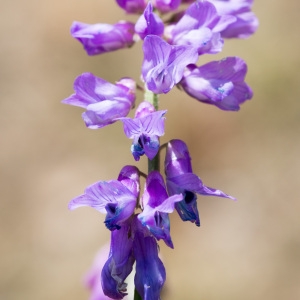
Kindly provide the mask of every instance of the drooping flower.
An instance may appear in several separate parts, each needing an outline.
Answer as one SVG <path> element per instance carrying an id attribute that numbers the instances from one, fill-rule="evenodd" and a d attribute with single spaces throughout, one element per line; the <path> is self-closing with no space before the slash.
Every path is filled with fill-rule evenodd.
<path id="1" fill-rule="evenodd" d="M 134 231 L 133 235 L 134 235 L 133 250 L 136 261 L 135 287 L 143 299 L 152 300 L 160 300 L 160 293 L 166 279 L 166 272 L 163 264 L 158 255 L 158 247 L 157 243 L 155 239 L 150 233 L 148 229 L 141 224 L 139 219 L 135 216 L 133 219 L 132 224 Z"/>
<path id="2" fill-rule="evenodd" d="M 253 94 L 251 88 L 244 82 L 247 71 L 247 65 L 241 58 L 235 57 L 228 57 L 220 61 L 213 61 L 199 67 L 192 65 L 189 66 L 189 70 L 185 72 L 182 80 L 180 84 L 186 93 L 202 102 L 214 105 L 223 110 L 236 111 L 240 109 L 240 105 L 247 100 L 251 99 Z"/>
<path id="3" fill-rule="evenodd" d="M 135 32 L 139 35 L 141 39 L 144 39 L 149 34 L 161 36 L 162 35 L 164 30 L 164 26 L 163 22 L 158 15 L 153 12 L 153 7 L 150 1 L 148 4 L 144 12 L 139 18 L 136 24 L 135 25 Z"/>
<path id="4" fill-rule="evenodd" d="M 181 0 L 153 0 L 154 4 L 155 7 L 162 13 L 167 13 L 173 11 L 174 11 L 178 8 L 181 3 Z"/>
<path id="5" fill-rule="evenodd" d="M 169 44 L 159 37 L 154 35 L 147 35 L 144 40 L 143 49 L 144 55 L 144 59 L 142 67 L 142 75 L 148 89 L 154 93 L 160 94 L 169 92 L 175 84 L 177 84 L 182 78 L 185 67 L 189 64 L 195 63 L 198 58 L 197 49 L 191 46 L 183 45 L 171 45 Z"/>
<path id="6" fill-rule="evenodd" d="M 168 143 L 165 160 L 165 168 L 167 188 L 170 195 L 183 194 L 184 197 L 182 201 L 175 203 L 175 207 L 179 215 L 183 221 L 190 221 L 194 223 L 198 226 L 200 226 L 200 222 L 197 204 L 197 198 L 196 193 L 201 195 L 222 197 L 234 199 L 234 198 L 219 190 L 208 187 L 204 185 L 199 177 L 192 172 L 191 159 L 187 146 L 183 141 L 176 139 L 177 140 L 172 140 Z"/>
<path id="7" fill-rule="evenodd" d="M 130 22 L 125 21 L 121 21 L 113 25 L 100 23 L 98 24 L 88 24 L 80 22 L 74 21 L 71 27 L 71 35 L 79 41 L 83 46 L 88 55 L 95 55 L 130 47 L 134 44 L 134 24 Z"/>
<path id="8" fill-rule="evenodd" d="M 227 15 L 219 16 L 216 9 L 213 4 L 208 1 L 194 1 L 187 9 L 182 17 L 177 24 L 171 26 L 171 28 L 167 29 L 169 42 L 174 45 L 190 45 L 196 48 L 199 55 L 206 53 L 214 54 L 221 51 L 224 43 L 220 33 L 223 30 L 236 20 L 235 16 Z"/>
<path id="9" fill-rule="evenodd" d="M 119 118 L 123 122 L 124 128 L 124 132 L 128 138 L 133 139 L 133 143 L 131 149 L 134 159 L 138 161 L 144 153 L 151 161 L 155 157 L 159 149 L 159 137 L 164 134 L 164 117 L 166 110 L 159 111 L 155 111 L 154 106 L 148 102 L 144 101 L 138 107 L 136 111 L 134 119 L 128 118 Z"/>
<path id="10" fill-rule="evenodd" d="M 149 230 L 158 240 L 163 239 L 166 244 L 173 249 L 173 245 L 170 234 L 170 223 L 168 214 L 173 212 L 175 203 L 182 200 L 183 196 L 179 193 L 173 194 L 172 196 L 168 197 L 166 190 L 165 184 L 161 174 L 157 171 L 152 171 L 147 177 L 146 183 L 144 191 L 142 198 L 142 205 L 143 211 L 138 216 L 138 218 L 144 226 L 146 226 Z"/>
<path id="11" fill-rule="evenodd" d="M 107 260 L 109 253 L 109 245 L 104 245 L 98 252 L 91 267 L 87 273 L 84 278 L 84 283 L 86 287 L 90 290 L 90 295 L 89 300 L 109 300 L 112 299 L 108 297 L 104 294 L 101 282 L 101 277 L 100 275 L 104 265 Z"/>
<path id="12" fill-rule="evenodd" d="M 133 266 L 135 260 L 133 250 L 133 240 L 130 236 L 131 228 L 131 220 L 126 220 L 120 229 L 111 232 L 111 242 L 110 251 L 108 259 L 103 268 L 101 274 L 101 279 L 103 291 L 105 295 L 113 299 L 121 299 L 128 294 L 126 292 L 127 285 L 125 282 L 125 280 L 132 270 Z"/>
<path id="13" fill-rule="evenodd" d="M 77 77 L 74 83 L 74 87 L 75 93 L 61 102 L 63 103 L 81 107 L 87 110 L 81 115 L 87 127 L 91 129 L 97 129 L 113 123 L 119 118 L 127 116 L 135 100 L 135 83 L 133 79 L 127 78 L 122 79 L 114 85 L 102 79 L 95 76 L 91 73 L 84 73 Z"/>
<path id="14" fill-rule="evenodd" d="M 117 4 L 128 13 L 130 13 L 139 14 L 143 12 L 147 4 L 147 0 L 116 0 Z"/>
<path id="15" fill-rule="evenodd" d="M 259 23 L 257 18 L 251 10 L 252 5 L 254 0 L 210 0 L 216 8 L 219 15 L 232 15 L 236 17 L 236 21 L 230 24 L 223 30 L 221 32 L 222 37 L 227 38 L 247 38 L 251 35 L 257 30 Z"/>
<path id="16" fill-rule="evenodd" d="M 131 217 L 134 212 L 139 191 L 139 172 L 137 168 L 133 166 L 124 166 L 120 172 L 118 180 L 102 181 L 97 182 L 87 187 L 84 193 L 70 201 L 68 208 L 72 210 L 82 206 L 89 206 L 97 210 L 102 213 L 106 213 L 106 217 L 104 222 L 107 228 L 111 230 L 120 229 L 127 220 Z"/>

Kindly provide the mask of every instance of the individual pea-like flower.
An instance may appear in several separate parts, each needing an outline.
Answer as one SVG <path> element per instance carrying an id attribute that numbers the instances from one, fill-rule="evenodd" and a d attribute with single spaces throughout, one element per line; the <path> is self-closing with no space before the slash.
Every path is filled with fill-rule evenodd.
<path id="1" fill-rule="evenodd" d="M 132 270 L 135 259 L 133 251 L 133 240 L 130 236 L 131 228 L 131 220 L 126 220 L 120 229 L 111 232 L 111 243 L 109 256 L 102 270 L 101 275 L 101 279 L 103 291 L 105 295 L 113 299 L 121 299 L 126 295 L 127 285 L 125 282 L 125 280 Z"/>
<path id="2" fill-rule="evenodd" d="M 132 221 L 133 235 L 134 236 L 133 247 L 134 256 L 136 260 L 135 286 L 138 292 L 142 299 L 153 300 L 160 300 L 160 293 L 166 279 L 166 272 L 163 264 L 158 255 L 158 247 L 157 243 L 155 239 L 146 227 L 143 226 L 137 216 L 139 216 L 135 215 Z"/>
<path id="3" fill-rule="evenodd" d="M 80 22 L 74 21 L 71 27 L 71 35 L 79 41 L 83 46 L 88 55 L 95 55 L 130 47 L 134 44 L 134 24 L 130 22 L 126 21 L 120 21 L 114 25 L 101 23 L 97 24 L 87 24 Z"/>
<path id="4" fill-rule="evenodd" d="M 100 275 L 104 265 L 107 260 L 109 253 L 109 245 L 104 245 L 98 252 L 91 267 L 86 274 L 84 278 L 84 283 L 86 287 L 90 290 L 90 293 L 89 300 L 109 300 L 112 299 L 108 297 L 104 294 L 101 282 L 101 277 L 98 275 Z"/>
<path id="5" fill-rule="evenodd" d="M 148 1 L 146 0 L 116 0 L 117 4 L 128 13 L 139 14 L 143 12 L 146 6 Z"/>
<path id="6" fill-rule="evenodd" d="M 135 114 L 135 118 L 119 118 L 123 123 L 124 131 L 127 137 L 133 140 L 131 151 L 135 160 L 138 161 L 142 155 L 146 155 L 151 161 L 155 157 L 159 150 L 159 137 L 164 134 L 164 117 L 166 110 L 159 111 L 155 111 L 154 107 L 151 103 L 144 101 L 138 107 Z"/>
<path id="7" fill-rule="evenodd" d="M 228 57 L 219 61 L 213 61 L 199 67 L 190 64 L 188 72 L 186 71 L 180 83 L 180 85 L 188 95 L 202 102 L 214 105 L 223 110 L 232 111 L 236 111 L 240 109 L 240 105 L 247 100 L 251 99 L 253 94 L 251 88 L 244 82 L 247 71 L 247 65 L 241 58 L 235 57 Z"/>
<path id="8" fill-rule="evenodd" d="M 100 181 L 93 184 L 86 188 L 84 193 L 70 201 L 69 208 L 71 210 L 84 206 L 89 206 L 97 210 L 102 213 L 106 213 L 106 217 L 104 222 L 107 228 L 111 230 L 120 229 L 125 222 L 131 217 L 134 212 L 136 205 L 137 198 L 139 194 L 139 172 L 137 168 L 133 166 L 124 166 L 120 172 L 118 180 Z"/>
<path id="9" fill-rule="evenodd" d="M 175 203 L 182 200 L 183 196 L 179 193 L 174 194 L 169 197 L 167 193 L 165 184 L 161 174 L 157 171 L 152 171 L 147 177 L 144 192 L 142 198 L 142 205 L 143 211 L 138 216 L 138 218 L 144 226 L 146 226 L 149 230 L 158 240 L 163 239 L 166 244 L 173 249 L 173 245 L 170 234 L 170 223 L 168 214 L 173 212 Z"/>
<path id="10" fill-rule="evenodd" d="M 247 38 L 255 32 L 256 32 L 259 23 L 257 18 L 251 10 L 253 4 L 253 0 L 226 0 L 228 1 L 220 0 L 210 0 L 216 8 L 219 15 L 232 15 L 236 17 L 236 21 L 230 24 L 223 30 L 221 32 L 222 37 L 227 38 Z"/>
<path id="11" fill-rule="evenodd" d="M 214 54 L 220 52 L 222 49 L 224 41 L 221 36 L 220 32 L 226 28 L 230 24 L 232 23 L 237 19 L 233 16 L 227 15 L 219 16 L 216 9 L 213 4 L 208 1 L 194 1 L 187 9 L 182 17 L 177 24 L 171 26 L 167 29 L 169 42 L 174 45 L 190 45 L 196 48 L 199 55 L 206 53 Z"/>
<path id="12" fill-rule="evenodd" d="M 226 198 L 235 199 L 219 190 L 205 186 L 197 175 L 193 173 L 191 163 L 191 158 L 186 144 L 180 140 L 176 139 L 170 141 L 167 146 L 165 161 L 166 182 L 169 195 L 183 194 L 183 200 L 174 204 L 179 215 L 183 221 L 190 221 L 194 223 L 198 226 L 200 226 L 200 220 L 197 205 L 197 198 L 196 194 L 211 196 L 225 197 Z"/>
<path id="13" fill-rule="evenodd" d="M 163 22 L 158 15 L 153 12 L 153 7 L 150 1 L 148 4 L 143 14 L 140 16 L 135 25 L 135 32 L 139 35 L 141 39 L 144 39 L 147 35 L 151 34 L 160 36 L 162 35 L 164 30 L 164 26 Z"/>
<path id="14" fill-rule="evenodd" d="M 90 73 L 84 73 L 75 79 L 74 86 L 75 93 L 61 102 L 63 103 L 81 107 L 87 109 L 82 115 L 83 120 L 88 128 L 93 129 L 101 128 L 112 123 L 116 122 L 118 118 L 127 116 L 135 101 L 135 83 L 133 79 L 128 78 L 124 78 L 115 84 L 110 83 Z"/>
<path id="15" fill-rule="evenodd" d="M 149 90 L 157 94 L 169 92 L 182 78 L 185 67 L 196 62 L 198 58 L 197 49 L 191 46 L 185 45 L 170 45 L 161 38 L 155 35 L 146 35 L 143 46 L 144 58 L 142 68 L 142 76 Z"/>
<path id="16" fill-rule="evenodd" d="M 153 0 L 154 6 L 162 13 L 167 13 L 173 11 L 177 9 L 181 3 L 181 0 Z"/>

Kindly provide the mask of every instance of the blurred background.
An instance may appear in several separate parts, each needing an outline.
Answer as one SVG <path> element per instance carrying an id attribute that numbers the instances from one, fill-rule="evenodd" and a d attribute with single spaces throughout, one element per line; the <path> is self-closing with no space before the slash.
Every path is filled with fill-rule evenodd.
<path id="1" fill-rule="evenodd" d="M 113 1 L 95 0 L 42 0 L 1 0 L 0 93 L 0 136 L 1 140 L 0 157 L 0 300 L 34 299 L 77 300 L 88 299 L 88 291 L 82 286 L 82 278 L 90 266 L 98 249 L 109 240 L 109 232 L 103 227 L 104 216 L 90 208 L 82 208 L 72 212 L 67 209 L 69 200 L 82 193 L 86 186 L 97 181 L 116 178 L 124 164 L 135 164 L 129 150 L 131 142 L 124 136 L 121 124 L 117 123 L 99 130 L 87 130 L 81 118 L 82 109 L 61 104 L 61 100 L 73 93 L 73 81 L 80 73 L 89 72 L 112 82 L 124 76 L 131 76 L 138 80 L 142 61 L 141 42 L 132 48 L 89 58 L 78 42 L 71 38 L 68 30 L 73 20 L 89 23 L 114 23 L 121 19 L 136 20 L 126 15 Z M 221 189 L 237 198 L 239 202 L 211 197 L 198 197 L 198 204 L 201 220 L 201 228 L 189 223 L 183 223 L 175 213 L 171 217 L 171 231 L 175 247 L 173 251 L 160 242 L 160 247 L 167 272 L 167 279 L 163 299 L 218 300 L 256 299 L 273 300 L 286 299 L 293 300 L 300 299 L 300 214 L 299 189 L 300 78 L 299 33 L 299 0 L 277 1 L 256 1 L 253 9 L 261 22 L 258 32 L 248 40 L 227 40 L 222 55 L 204 57 L 202 62 L 229 56 L 241 56 L 248 64 L 247 82 L 254 89 L 254 98 L 243 105 L 239 113 L 225 112 L 214 107 L 199 103 L 182 92 L 174 90 L 160 98 L 161 109 L 168 108 L 165 134 L 162 143 L 176 137 L 185 140 L 190 149 L 194 172 L 200 176 L 206 185 Z M 137 164 L 141 170 L 146 171 L 146 159 Z M 138 103 L 143 99 L 139 93 Z"/>

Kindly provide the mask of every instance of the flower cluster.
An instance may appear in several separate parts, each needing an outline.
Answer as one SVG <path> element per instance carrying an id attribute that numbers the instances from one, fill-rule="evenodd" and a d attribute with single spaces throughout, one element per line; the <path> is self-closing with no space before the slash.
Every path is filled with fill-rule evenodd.
<path id="1" fill-rule="evenodd" d="M 116 0 L 117 4 L 129 14 L 139 14 L 136 23 L 121 21 L 113 25 L 100 23 L 91 25 L 75 21 L 71 27 L 71 35 L 81 43 L 88 55 L 95 55 L 133 46 L 137 41 L 142 40 L 144 58 L 141 68 L 141 78 L 144 85 L 145 97 L 136 108 L 134 118 L 127 117 L 131 109 L 135 107 L 137 87 L 141 88 L 134 79 L 125 77 L 113 84 L 90 73 L 85 73 L 77 77 L 74 83 L 74 94 L 63 100 L 63 103 L 84 108 L 82 118 L 89 129 L 98 129 L 118 121 L 122 122 L 125 135 L 132 140 L 131 152 L 135 161 L 139 161 L 144 154 L 149 160 L 149 172 L 147 176 L 133 165 L 127 165 L 122 168 L 117 179 L 97 182 L 87 187 L 83 194 L 71 200 L 68 208 L 72 210 L 82 206 L 89 206 L 106 215 L 104 224 L 111 233 L 111 244 L 109 254 L 101 272 L 102 290 L 107 297 L 114 299 L 122 299 L 126 294 L 126 279 L 136 263 L 135 288 L 142 299 L 158 300 L 166 278 L 165 268 L 158 255 L 157 241 L 163 240 L 167 246 L 173 248 L 173 243 L 171 238 L 169 214 L 176 210 L 182 220 L 201 225 L 197 205 L 197 195 L 214 196 L 235 199 L 221 191 L 206 186 L 197 175 L 193 173 L 188 147 L 182 140 L 176 139 L 169 141 L 166 145 L 164 165 L 165 181 L 159 170 L 160 138 L 165 132 L 164 127 L 166 110 L 158 110 L 158 94 L 168 93 L 175 85 L 192 97 L 201 102 L 213 105 L 225 111 L 238 111 L 242 103 L 252 98 L 252 91 L 245 81 L 248 66 L 240 57 L 229 57 L 197 66 L 198 58 L 205 54 L 213 54 L 221 52 L 226 38 L 246 38 L 256 31 L 258 24 L 257 19 L 251 10 L 253 0 L 204 0 L 200 1 L 180 0 Z M 146 176 L 144 191 L 140 191 L 140 176 Z"/>

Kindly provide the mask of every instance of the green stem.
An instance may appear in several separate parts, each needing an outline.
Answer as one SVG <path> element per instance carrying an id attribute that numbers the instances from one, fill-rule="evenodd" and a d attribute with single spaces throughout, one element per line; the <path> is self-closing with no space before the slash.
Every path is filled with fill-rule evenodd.
<path id="1" fill-rule="evenodd" d="M 141 297 L 135 287 L 134 294 L 134 300 L 142 300 L 142 297 Z"/>

